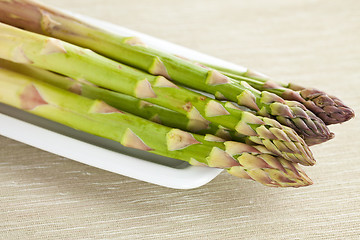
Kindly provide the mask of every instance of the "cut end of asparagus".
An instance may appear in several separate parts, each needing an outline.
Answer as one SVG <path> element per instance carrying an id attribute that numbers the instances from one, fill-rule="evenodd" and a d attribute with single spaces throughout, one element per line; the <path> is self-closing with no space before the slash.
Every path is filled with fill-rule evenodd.
<path id="1" fill-rule="evenodd" d="M 277 157 L 272 156 L 268 154 L 263 154 L 253 155 L 249 153 L 243 153 L 238 159 L 240 166 L 235 166 L 228 169 L 228 172 L 233 175 L 241 178 L 254 180 L 267 186 L 278 187 L 300 187 L 312 185 L 312 181 L 305 173 L 296 163 L 292 163 L 284 159 Z"/>
<path id="2" fill-rule="evenodd" d="M 314 113 L 324 121 L 326 125 L 341 123 L 345 122 L 353 118 L 355 115 L 354 111 L 349 107 L 344 104 L 340 99 L 334 96 L 329 95 L 322 91 L 316 89 L 310 88 L 305 88 L 300 91 L 300 95 L 306 100 L 306 105 L 309 109 L 313 109 L 316 107 Z M 309 106 L 313 104 L 315 106 Z"/>

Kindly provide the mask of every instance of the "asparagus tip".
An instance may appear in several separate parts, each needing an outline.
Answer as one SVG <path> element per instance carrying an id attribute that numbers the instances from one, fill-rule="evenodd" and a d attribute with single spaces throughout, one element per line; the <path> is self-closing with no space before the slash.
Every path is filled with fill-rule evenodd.
<path id="1" fill-rule="evenodd" d="M 240 166 L 235 166 L 228 169 L 227 170 L 230 174 L 241 178 L 250 179 L 254 180 L 267 186 L 276 187 L 301 187 L 308 186 L 313 184 L 313 182 L 300 167 L 296 163 L 292 163 L 282 158 L 276 157 L 266 154 L 253 155 L 245 153 L 237 159 L 239 160 Z"/>
<path id="2" fill-rule="evenodd" d="M 345 122 L 351 119 L 355 116 L 354 110 L 347 106 L 338 98 L 334 96 L 329 95 L 322 91 L 316 89 L 310 88 L 305 88 L 300 91 L 301 95 L 305 100 L 310 101 L 320 110 L 316 113 L 327 125 Z"/>

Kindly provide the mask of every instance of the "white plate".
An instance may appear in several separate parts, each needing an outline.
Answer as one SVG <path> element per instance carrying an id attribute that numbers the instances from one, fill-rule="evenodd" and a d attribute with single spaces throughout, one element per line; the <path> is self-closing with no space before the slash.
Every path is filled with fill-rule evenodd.
<path id="1" fill-rule="evenodd" d="M 142 151 L 126 148 L 115 142 L 71 129 L 67 127 L 30 114 L 2 104 L 0 104 L 0 134 L 7 137 L 55 154 L 86 164 L 112 172 L 155 184 L 171 188 L 182 189 L 187 189 L 199 187 L 207 183 L 217 176 L 223 170 L 213 168 L 192 166 L 182 161 L 163 157 Z M 204 62 L 243 69 L 240 67 L 224 61 L 165 41 L 131 30 L 105 22 L 79 15 L 73 14 L 77 17 L 90 23 L 120 34 L 126 36 L 138 36 L 150 46 L 189 58 L 198 60 Z"/>

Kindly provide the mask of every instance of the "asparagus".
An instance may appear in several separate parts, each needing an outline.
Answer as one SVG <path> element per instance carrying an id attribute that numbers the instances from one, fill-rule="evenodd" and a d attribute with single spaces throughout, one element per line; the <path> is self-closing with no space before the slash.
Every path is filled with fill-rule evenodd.
<path id="1" fill-rule="evenodd" d="M 192 131 L 191 125 L 192 126 L 196 125 L 197 120 L 189 119 L 185 115 L 141 99 L 136 98 L 128 95 L 102 88 L 96 86 L 87 82 L 83 82 L 39 68 L 34 67 L 30 65 L 21 64 L 0 59 L 0 67 L 28 76 L 55 86 L 75 93 L 91 99 L 101 99 L 111 106 L 132 114 L 163 125 L 175 128 L 179 128 L 186 131 Z M 212 123 L 209 123 L 209 128 L 197 131 L 198 134 L 209 134 L 223 136 L 224 138 L 224 130 Z M 235 133 L 225 132 L 229 134 L 234 138 L 241 140 Z"/>
<path id="2" fill-rule="evenodd" d="M 54 121 L 61 123 L 70 127 L 116 141 L 125 146 L 165 156 L 179 159 L 194 164 L 227 169 L 233 175 L 252 179 L 269 186 L 294 187 L 306 186 L 313 183 L 296 164 L 261 153 L 248 145 L 231 141 L 221 142 L 207 141 L 204 136 L 189 133 L 178 129 L 166 127 L 121 111 L 108 105 L 104 102 L 99 100 L 92 100 L 65 90 L 58 88 L 0 67 L 0 102 L 4 103 Z M 231 169 L 236 166 L 240 167 L 245 171 L 250 175 L 241 175 L 237 169 Z"/>
<path id="3" fill-rule="evenodd" d="M 283 99 L 296 101 L 301 103 L 308 109 L 314 113 L 328 125 L 346 122 L 347 121 L 354 117 L 354 111 L 343 103 L 340 99 L 317 89 L 304 87 L 291 83 L 283 83 L 275 81 L 264 75 L 247 69 L 243 71 L 232 69 L 205 63 L 198 63 L 201 67 L 216 69 L 223 74 L 235 80 L 241 81 L 245 81 L 255 88 L 261 91 L 267 91 L 275 94 L 283 98 Z"/>
<path id="4" fill-rule="evenodd" d="M 27 65 L 15 63 L 1 59 L 0 60 L 0 67 L 26 75 L 36 79 L 90 98 L 103 100 L 108 104 L 118 109 L 120 109 L 132 114 L 160 123 L 169 127 L 179 128 L 183 130 L 187 130 L 187 122 L 188 120 L 186 116 L 154 104 L 123 94 L 96 87 L 92 85 L 82 83 L 78 81 L 38 68 Z M 249 143 L 251 138 L 240 136 L 230 131 L 217 127 L 210 123 L 210 128 L 200 131 L 201 134 L 207 134 L 206 139 L 220 140 L 216 136 L 229 140 L 234 140 Z M 259 151 L 265 153 L 269 153 L 288 156 L 283 153 L 279 153 L 279 149 L 272 150 L 274 145 L 270 144 L 266 144 L 268 148 L 255 143 L 250 144 Z M 272 125 L 264 125 L 269 128 L 274 126 L 274 124 Z M 270 131 L 277 131 L 273 129 Z M 278 146 L 280 144 L 275 142 Z"/>
<path id="5" fill-rule="evenodd" d="M 148 47 L 136 37 L 128 37 L 116 35 L 85 23 L 66 14 L 32 1 L 20 0 L 0 0 L 0 21 L 35 32 L 61 39 L 93 50 L 116 60 L 143 70 L 155 75 L 160 75 L 187 86 L 213 94 L 217 97 L 225 98 L 256 111 L 258 115 L 275 118 L 283 124 L 294 128 L 298 134 L 305 138 L 308 144 L 314 144 L 324 142 L 330 139 L 334 136 L 321 120 L 314 115 L 304 110 L 304 106 L 285 101 L 279 96 L 265 91 L 261 92 L 251 87 L 244 81 L 239 83 L 215 70 L 208 70 L 173 55 Z"/>
<path id="6" fill-rule="evenodd" d="M 305 175 L 303 170 L 297 165 L 295 165 L 283 159 L 276 159 L 273 155 L 263 154 L 255 156 L 248 153 L 244 153 L 237 159 L 241 166 L 234 166 L 226 170 L 230 173 L 230 174 L 241 178 L 250 179 L 260 182 L 267 186 L 273 186 L 282 187 L 291 186 L 295 187 L 301 184 L 312 184 L 312 180 Z"/>
<path id="7" fill-rule="evenodd" d="M 189 119 L 196 120 L 196 125 L 190 127 L 195 131 L 208 128 L 210 122 L 235 131 L 245 137 L 250 141 L 266 146 L 268 150 L 289 160 L 306 165 L 313 165 L 315 161 L 307 145 L 292 129 L 281 125 L 277 122 L 265 117 L 257 117 L 249 112 L 238 109 L 229 102 L 223 103 L 181 87 L 175 85 L 161 76 L 154 76 L 113 61 L 91 51 L 56 39 L 18 29 L 4 24 L 0 24 L 0 58 L 20 63 L 29 64 L 69 76 L 73 78 L 91 82 L 102 87 L 121 92 L 173 110 L 186 115 Z"/>
<path id="8" fill-rule="evenodd" d="M 149 102 L 168 108 L 186 115 L 191 121 L 195 126 L 188 126 L 195 131 L 208 128 L 209 122 L 212 122 L 230 129 L 236 129 L 241 115 L 241 111 L 235 110 L 233 105 L 225 104 L 215 100 L 176 85 L 161 76 L 154 76 L 111 60 L 93 52 L 62 41 L 18 29 L 4 24 L 0 24 L 0 40 L 2 47 L 0 50 L 0 57 L 12 61 L 20 63 L 29 64 L 65 75 L 77 80 L 90 82 L 96 85 L 138 98 L 145 99 Z"/>

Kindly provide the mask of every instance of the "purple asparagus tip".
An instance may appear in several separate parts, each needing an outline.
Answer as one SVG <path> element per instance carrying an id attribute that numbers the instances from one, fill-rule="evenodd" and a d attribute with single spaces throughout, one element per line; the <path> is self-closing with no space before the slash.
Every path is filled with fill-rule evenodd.
<path id="1" fill-rule="evenodd" d="M 317 109 L 316 115 L 318 115 L 327 125 L 341 123 L 345 122 L 349 120 L 355 116 L 354 111 L 349 107 L 344 104 L 341 100 L 334 96 L 329 95 L 319 90 L 311 88 L 305 88 L 300 91 L 301 96 L 310 104 L 314 104 Z"/>

